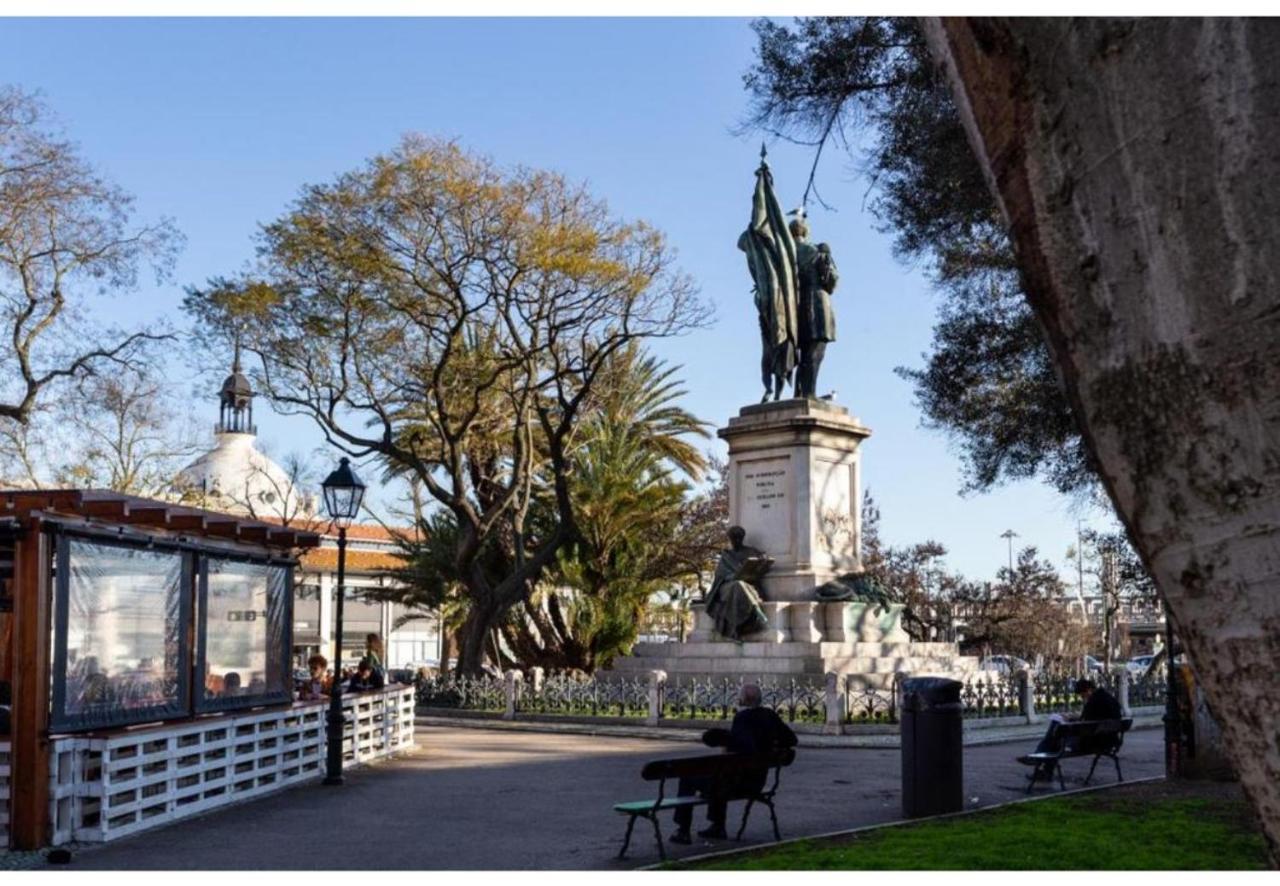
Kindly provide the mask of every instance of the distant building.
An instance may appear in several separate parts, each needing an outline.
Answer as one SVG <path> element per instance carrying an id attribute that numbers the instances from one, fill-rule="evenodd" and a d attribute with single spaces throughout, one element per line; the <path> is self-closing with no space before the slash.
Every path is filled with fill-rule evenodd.
<path id="1" fill-rule="evenodd" d="M 249 514 L 257 518 L 291 522 L 297 517 L 314 517 L 315 499 L 296 487 L 297 480 L 256 447 L 256 427 L 253 422 L 253 390 L 247 377 L 241 373 L 240 352 L 237 344 L 231 373 L 224 381 L 219 391 L 220 415 L 215 428 L 215 446 L 181 470 L 175 482 L 175 491 L 180 499 L 203 507 Z"/>
<path id="2" fill-rule="evenodd" d="M 317 513 L 319 497 L 298 486 L 297 480 L 257 448 L 253 411 L 254 391 L 240 364 L 240 353 L 237 345 L 231 373 L 219 389 L 220 414 L 215 429 L 215 446 L 182 470 L 175 483 L 175 495 L 185 502 L 321 533 L 321 545 L 304 553 L 295 576 L 294 623 L 294 658 L 299 666 L 317 652 L 332 659 L 336 615 L 337 533 Z M 352 665 L 362 653 L 368 633 L 378 633 L 384 640 L 387 667 L 434 666 L 440 662 L 443 641 L 438 618 L 416 619 L 395 628 L 406 609 L 401 605 L 358 598 L 364 590 L 393 584 L 390 573 L 404 565 L 392 532 L 382 526 L 357 524 L 348 528 L 343 663 Z"/>

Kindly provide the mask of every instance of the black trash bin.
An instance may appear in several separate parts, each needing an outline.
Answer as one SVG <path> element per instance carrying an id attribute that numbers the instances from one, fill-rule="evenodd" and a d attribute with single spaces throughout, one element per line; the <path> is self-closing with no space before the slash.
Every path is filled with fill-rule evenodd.
<path id="1" fill-rule="evenodd" d="M 904 694 L 901 721 L 901 752 L 903 813 L 909 818 L 961 811 L 963 807 L 963 755 L 960 693 L 963 683 L 946 678 L 922 677 L 907 679 L 903 685 Z"/>

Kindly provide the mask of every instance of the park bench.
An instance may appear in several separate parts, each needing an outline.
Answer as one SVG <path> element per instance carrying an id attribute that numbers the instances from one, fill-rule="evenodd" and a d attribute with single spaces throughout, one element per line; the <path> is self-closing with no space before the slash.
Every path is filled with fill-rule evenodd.
<path id="1" fill-rule="evenodd" d="M 1059 750 L 1038 752 L 1021 756 L 1017 761 L 1035 767 L 1045 765 L 1049 767 L 1048 779 L 1050 783 L 1056 771 L 1061 789 L 1066 790 L 1061 764 L 1062 759 L 1093 756 L 1093 762 L 1083 784 L 1088 785 L 1100 758 L 1107 757 L 1113 761 L 1119 781 L 1123 781 L 1119 757 L 1125 734 L 1132 727 L 1132 718 L 1093 721 L 1070 721 L 1058 724 L 1056 734 L 1061 741 Z M 1030 793 L 1036 781 L 1036 770 L 1032 770 L 1026 792 Z"/>
<path id="2" fill-rule="evenodd" d="M 630 843 L 634 826 L 638 818 L 648 819 L 653 826 L 661 859 L 667 859 L 658 819 L 658 813 L 672 811 L 677 808 L 702 806 L 708 802 L 707 798 L 698 796 L 668 796 L 667 781 L 673 781 L 673 794 L 681 778 L 709 778 L 732 786 L 741 775 L 752 770 L 772 769 L 772 779 L 758 792 L 726 790 L 726 800 L 746 800 L 743 817 L 735 839 L 741 839 L 754 803 L 761 803 L 769 808 L 775 840 L 781 840 L 773 799 L 778 789 L 781 769 L 791 764 L 795 757 L 795 749 L 788 748 L 763 756 L 724 753 L 647 762 L 640 775 L 645 781 L 659 781 L 658 798 L 615 804 L 614 810 L 629 817 L 624 842 L 618 856 L 623 859 Z"/>

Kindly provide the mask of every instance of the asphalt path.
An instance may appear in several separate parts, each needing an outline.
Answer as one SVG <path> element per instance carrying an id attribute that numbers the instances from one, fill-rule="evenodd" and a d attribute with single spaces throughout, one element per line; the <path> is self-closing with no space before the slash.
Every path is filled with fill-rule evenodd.
<path id="1" fill-rule="evenodd" d="M 68 869 L 211 870 L 241 869 L 480 870 L 626 869 L 658 861 L 652 826 L 639 820 L 626 861 L 616 861 L 627 820 L 610 809 L 614 803 L 656 796 L 655 786 L 639 778 L 646 760 L 697 754 L 700 749 L 686 742 L 445 727 L 419 728 L 415 749 L 395 759 L 350 771 L 341 788 L 310 784 L 102 846 L 77 848 Z M 800 748 L 796 762 L 784 771 L 776 805 L 783 838 L 824 833 L 901 819 L 900 753 L 897 749 Z M 1029 749 L 1027 741 L 964 748 L 965 796 L 970 809 L 1024 797 L 1026 769 L 1013 759 Z M 1163 774 L 1163 744 L 1160 729 L 1130 732 L 1121 757 L 1126 780 Z M 742 843 L 696 841 L 692 847 L 667 846 L 672 858 L 771 840 L 767 809 L 754 809 Z M 1078 758 L 1064 763 L 1068 788 L 1080 786 L 1090 761 Z M 1116 780 L 1113 768 L 1104 759 L 1092 783 L 1105 784 Z M 730 833 L 734 832 L 743 804 L 733 803 L 729 810 Z M 703 811 L 698 810 L 695 827 L 702 827 Z M 666 818 L 663 837 L 673 829 Z"/>

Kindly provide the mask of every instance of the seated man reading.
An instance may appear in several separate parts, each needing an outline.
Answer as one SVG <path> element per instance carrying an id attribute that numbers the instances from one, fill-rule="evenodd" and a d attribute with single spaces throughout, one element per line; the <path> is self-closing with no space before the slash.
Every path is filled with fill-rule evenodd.
<path id="1" fill-rule="evenodd" d="M 1035 752 L 1057 752 L 1063 748 L 1063 738 L 1058 734 L 1060 725 L 1067 722 L 1115 720 L 1123 717 L 1122 709 L 1118 701 L 1107 689 L 1097 686 L 1091 679 L 1081 679 L 1076 681 L 1074 688 L 1076 693 L 1085 701 L 1079 717 L 1055 714 L 1051 716 L 1048 730 L 1037 746 Z M 1052 774 L 1052 764 L 1038 763 L 1032 778 L 1049 778 Z M 1089 750 L 1086 737 L 1085 743 L 1079 750 Z M 1029 758 L 1022 758 L 1024 762 L 1030 762 Z"/>
<path id="2" fill-rule="evenodd" d="M 740 641 L 745 636 L 764 630 L 767 626 L 767 620 L 760 605 L 761 597 L 757 585 L 774 561 L 758 549 L 745 545 L 745 530 L 738 525 L 728 530 L 731 547 L 721 552 L 706 601 L 706 612 L 714 621 L 716 632 L 729 639 Z"/>
<path id="3" fill-rule="evenodd" d="M 739 706 L 730 730 L 712 729 L 703 734 L 703 741 L 709 745 L 725 747 L 727 752 L 747 755 L 763 754 L 797 745 L 796 735 L 772 709 L 761 706 L 761 691 L 758 685 L 746 684 L 740 689 Z M 707 778 L 680 778 L 678 796 L 685 797 L 700 794 L 708 798 L 707 814 L 709 826 L 697 833 L 701 837 L 712 839 L 726 839 L 725 821 L 728 797 L 760 792 L 768 778 L 768 768 L 744 771 L 733 784 L 727 784 Z M 691 844 L 692 807 L 682 806 L 675 809 L 674 818 L 677 830 L 669 839 L 672 843 Z"/>

